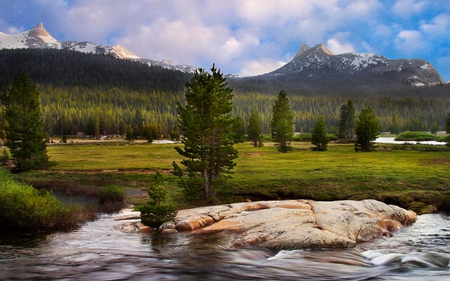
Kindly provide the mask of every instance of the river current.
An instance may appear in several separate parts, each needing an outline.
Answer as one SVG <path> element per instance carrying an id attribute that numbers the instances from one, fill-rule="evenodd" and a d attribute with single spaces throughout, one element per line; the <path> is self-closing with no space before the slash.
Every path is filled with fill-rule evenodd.
<path id="1" fill-rule="evenodd" d="M 43 235 L 38 237 L 30 236 L 12 237 L 0 236 L 0 280 L 7 280 L 410 280 L 450 280 L 450 220 L 449 216 L 439 214 L 421 215 L 416 223 L 397 232 L 390 238 L 381 238 L 359 245 L 352 249 L 318 250 L 296 250 L 275 252 L 259 248 L 229 250 L 227 244 L 227 234 L 222 233 L 207 235 L 188 235 L 180 233 L 167 235 L 136 233 L 125 233 L 113 226 L 122 223 L 114 220 L 117 215 L 109 215 L 103 214 L 98 220 L 90 222 L 72 232 Z"/>

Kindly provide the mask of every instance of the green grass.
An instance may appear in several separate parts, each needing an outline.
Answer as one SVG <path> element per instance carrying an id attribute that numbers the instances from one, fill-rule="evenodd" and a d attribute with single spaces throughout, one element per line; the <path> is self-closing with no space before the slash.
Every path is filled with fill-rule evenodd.
<path id="1" fill-rule="evenodd" d="M 38 190 L 29 185 L 14 180 L 11 174 L 0 168 L 0 231 L 7 232 L 19 230 L 34 231 L 32 232 L 60 229 L 66 229 L 74 227 L 80 223 L 92 218 L 95 214 L 85 209 L 78 205 L 64 205 L 50 192 L 43 190 Z"/>
<path id="2" fill-rule="evenodd" d="M 426 211 L 429 205 L 439 206 L 444 198 L 450 194 L 450 151 L 443 146 L 439 147 L 418 146 L 414 149 L 408 150 L 395 149 L 396 145 L 385 145 L 378 151 L 367 153 L 363 152 L 355 153 L 353 144 L 330 144 L 327 152 L 317 152 L 310 149 L 312 144 L 305 142 L 292 142 L 293 150 L 285 154 L 279 153 L 272 143 L 266 142 L 262 148 L 255 148 L 248 143 L 236 145 L 239 155 L 231 183 L 235 187 L 236 201 L 242 200 L 304 198 L 319 200 L 354 199 L 372 198 L 409 207 L 418 202 L 423 202 L 426 206 L 417 207 L 416 211 Z M 153 173 L 158 170 L 167 174 L 170 195 L 181 208 L 191 206 L 183 200 L 183 193 L 176 185 L 176 179 L 168 173 L 172 170 L 171 163 L 182 159 L 174 149 L 175 145 L 138 144 L 134 145 L 55 145 L 47 148 L 52 160 L 60 164 L 47 171 L 36 171 L 19 175 L 31 182 L 53 180 L 63 180 L 79 184 L 101 186 L 114 185 L 146 190 L 153 181 Z M 145 203 L 145 198 L 137 198 L 133 202 L 139 204 Z"/>

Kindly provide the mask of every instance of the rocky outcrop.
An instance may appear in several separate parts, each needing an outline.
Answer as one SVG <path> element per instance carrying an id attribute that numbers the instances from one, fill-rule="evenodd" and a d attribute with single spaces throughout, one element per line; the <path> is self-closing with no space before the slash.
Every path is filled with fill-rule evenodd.
<path id="1" fill-rule="evenodd" d="M 347 200 L 343 201 L 323 202 L 308 200 L 288 200 L 286 201 L 263 201 L 204 207 L 179 211 L 174 221 L 163 224 L 160 228 L 161 233 L 185 232 L 196 234 L 223 232 L 229 233 L 230 246 L 236 248 L 252 246 L 258 246 L 275 249 L 354 247 L 356 243 L 370 240 L 384 235 L 391 236 L 392 232 L 412 223 L 416 220 L 417 216 L 414 212 L 373 200 L 353 201 Z"/>
<path id="2" fill-rule="evenodd" d="M 284 249 L 317 248 L 343 248 L 354 247 L 357 243 L 366 241 L 383 236 L 392 237 L 392 232 L 400 229 L 415 222 L 417 218 L 416 213 L 391 205 L 374 200 L 353 201 L 349 200 L 327 202 L 308 200 L 286 200 L 282 201 L 269 201 L 251 202 L 202 207 L 193 209 L 179 210 L 177 215 L 173 221 L 164 224 L 158 229 L 162 233 L 168 234 L 181 232 L 188 235 L 198 235 L 216 233 L 224 233 L 230 248 L 238 248 L 254 246 L 258 246 L 277 250 Z M 140 213 L 129 211 L 118 215 L 115 219 L 120 223 L 114 227 L 125 232 L 149 232 L 154 231 L 140 222 Z"/>

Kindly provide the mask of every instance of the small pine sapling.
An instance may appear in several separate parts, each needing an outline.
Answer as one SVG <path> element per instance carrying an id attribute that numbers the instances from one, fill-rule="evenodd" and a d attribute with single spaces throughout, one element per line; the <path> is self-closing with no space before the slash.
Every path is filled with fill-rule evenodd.
<path id="1" fill-rule="evenodd" d="M 148 191 L 149 198 L 150 198 L 146 205 L 140 206 L 139 210 L 141 213 L 141 219 L 142 223 L 153 228 L 157 228 L 165 222 L 173 220 L 177 213 L 177 208 L 176 204 L 172 202 L 168 202 L 168 191 L 164 188 L 164 184 L 165 180 L 163 175 L 159 172 L 157 172 L 154 177 L 154 184 L 151 185 Z"/>

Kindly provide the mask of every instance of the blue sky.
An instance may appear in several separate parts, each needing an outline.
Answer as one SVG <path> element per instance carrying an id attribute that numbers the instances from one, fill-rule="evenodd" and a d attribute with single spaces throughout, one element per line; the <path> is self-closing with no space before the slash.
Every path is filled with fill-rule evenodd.
<path id="1" fill-rule="evenodd" d="M 209 69 L 213 63 L 225 73 L 238 73 L 242 75 L 255 75 L 275 70 L 292 59 L 302 42 L 312 46 L 321 42 L 335 54 L 350 52 L 367 53 L 376 53 L 392 59 L 401 58 L 421 58 L 430 62 L 446 81 L 450 81 L 450 6 L 447 1 L 425 0 L 210 0 L 0 0 L 0 31 L 9 34 L 19 33 L 35 26 L 42 22 L 49 33 L 60 41 L 89 41 L 99 44 L 111 45 L 120 44 L 141 57 L 159 60 L 168 59 L 174 64 L 186 64 Z"/>

